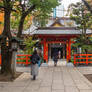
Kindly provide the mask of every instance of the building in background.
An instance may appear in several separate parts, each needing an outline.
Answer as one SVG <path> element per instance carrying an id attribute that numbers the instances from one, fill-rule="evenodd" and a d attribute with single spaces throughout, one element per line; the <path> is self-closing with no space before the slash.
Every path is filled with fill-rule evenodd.
<path id="1" fill-rule="evenodd" d="M 64 17 L 65 15 L 66 10 L 65 9 L 63 4 L 61 2 L 60 5 L 53 9 L 53 13 L 52 16 L 53 18 L 60 17 Z"/>

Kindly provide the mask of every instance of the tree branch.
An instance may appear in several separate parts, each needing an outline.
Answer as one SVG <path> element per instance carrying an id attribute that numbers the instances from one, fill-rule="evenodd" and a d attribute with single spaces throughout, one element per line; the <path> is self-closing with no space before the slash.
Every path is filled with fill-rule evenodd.
<path id="1" fill-rule="evenodd" d="M 22 12 L 25 12 L 25 6 L 26 5 L 22 4 L 22 0 L 20 0 L 19 5 L 21 6 L 22 10 Z"/>
<path id="2" fill-rule="evenodd" d="M 4 6 L 0 6 L 0 9 L 5 9 L 5 7 Z"/>
<path id="3" fill-rule="evenodd" d="M 26 16 L 27 15 L 32 11 L 35 9 L 36 5 L 32 5 L 25 13 L 24 15 Z"/>
<path id="4" fill-rule="evenodd" d="M 19 37 L 20 39 L 23 29 L 23 27 L 24 21 L 27 15 L 35 9 L 35 5 L 33 5 L 25 12 L 23 12 L 20 20 L 18 31 L 17 37 Z"/>
<path id="5" fill-rule="evenodd" d="M 88 3 L 87 1 L 83 0 L 82 0 L 90 12 L 92 13 L 92 9 Z"/>

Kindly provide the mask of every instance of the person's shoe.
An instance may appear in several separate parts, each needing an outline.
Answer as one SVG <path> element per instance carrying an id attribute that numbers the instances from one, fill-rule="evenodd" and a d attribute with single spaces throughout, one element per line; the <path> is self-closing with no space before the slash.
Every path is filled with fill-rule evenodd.
<path id="1" fill-rule="evenodd" d="M 33 76 L 33 80 L 36 80 L 36 76 Z"/>
<path id="2" fill-rule="evenodd" d="M 57 63 L 54 63 L 55 68 L 57 65 Z"/>

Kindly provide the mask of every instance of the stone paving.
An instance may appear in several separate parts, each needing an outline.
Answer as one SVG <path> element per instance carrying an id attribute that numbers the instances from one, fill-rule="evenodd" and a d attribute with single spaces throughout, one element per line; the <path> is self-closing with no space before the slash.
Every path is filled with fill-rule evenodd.
<path id="1" fill-rule="evenodd" d="M 54 67 L 53 64 L 51 66 L 51 62 L 48 67 L 40 67 L 39 71 L 39 75 L 35 81 L 31 80 L 30 71 L 30 67 L 24 68 L 23 69 L 23 71 L 25 71 L 22 75 L 13 82 L 0 82 L 0 92 L 92 92 L 92 83 L 89 82 L 76 67 L 69 67 L 64 64 L 59 65 L 59 63 L 57 67 Z M 18 69 L 20 72 L 22 68 L 22 67 L 19 68 L 21 68 L 20 70 Z"/>
<path id="2" fill-rule="evenodd" d="M 77 67 L 78 71 L 79 71 L 83 74 L 92 74 L 92 66 L 84 66 L 82 67 Z"/>

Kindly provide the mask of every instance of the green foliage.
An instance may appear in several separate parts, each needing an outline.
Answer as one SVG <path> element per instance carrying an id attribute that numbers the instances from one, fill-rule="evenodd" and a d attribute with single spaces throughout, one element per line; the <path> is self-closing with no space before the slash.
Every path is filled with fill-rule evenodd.
<path id="1" fill-rule="evenodd" d="M 21 14 L 18 14 L 15 12 L 12 13 L 11 22 L 11 29 L 16 30 L 18 30 L 19 22 L 20 22 Z M 24 25 L 24 30 L 28 29 L 32 23 L 31 19 L 30 21 L 31 14 L 29 14 L 26 18 L 24 22 L 25 27 Z"/>
<path id="2" fill-rule="evenodd" d="M 32 37 L 28 37 L 30 38 L 26 38 L 24 42 L 25 46 L 26 44 L 25 53 L 30 54 L 34 53 L 33 52 L 33 50 L 35 43 L 38 41 L 32 40 Z"/>
<path id="3" fill-rule="evenodd" d="M 45 1 L 41 3 L 39 11 L 40 12 L 36 17 L 36 21 L 38 21 L 39 25 L 42 27 L 46 26 L 46 25 L 48 22 L 48 20 L 52 11 L 52 8 L 54 8 L 58 5 L 59 5 L 57 1 L 58 0 L 43 0 Z"/>
<path id="4" fill-rule="evenodd" d="M 35 8 L 35 9 L 30 12 L 31 13 L 27 15 L 25 20 L 24 23 L 25 27 L 24 25 L 24 30 L 29 28 L 32 23 L 32 20 L 30 20 L 30 16 L 34 16 L 34 17 L 36 21 L 35 25 L 37 22 L 41 27 L 42 25 L 42 27 L 46 25 L 48 21 L 47 20 L 49 17 L 52 11 L 52 8 L 54 8 L 58 5 L 59 5 L 58 1 L 56 0 L 29 0 L 28 4 L 27 2 L 25 6 L 24 4 L 25 9 L 24 7 L 24 12 L 21 6 L 20 6 L 18 2 L 16 5 L 16 1 L 13 8 L 17 11 L 12 13 L 13 18 L 11 18 L 11 29 L 16 29 L 17 30 L 19 25 L 20 19 L 22 14 L 26 12 L 29 8 L 30 7 L 33 5 L 37 6 Z M 16 0 L 19 1 L 21 4 L 21 1 L 20 0 Z M 34 14 L 37 13 L 36 15 Z"/>
<path id="5" fill-rule="evenodd" d="M 41 11 L 46 12 L 48 12 L 52 10 L 52 8 L 55 8 L 58 4 L 58 0 L 29 0 L 30 4 L 31 6 L 31 4 L 35 4 L 37 9 L 41 9 Z"/>
<path id="6" fill-rule="evenodd" d="M 41 13 L 35 17 L 34 20 L 35 25 L 42 27 L 45 27 L 48 22 L 49 16 L 50 15 L 42 13 L 41 15 Z M 40 25 L 37 25 L 38 24 Z"/>
<path id="7" fill-rule="evenodd" d="M 84 53 L 86 49 L 88 51 L 92 50 L 91 48 L 92 44 L 92 42 L 91 44 L 92 40 L 88 39 L 86 32 L 86 30 L 92 27 L 92 15 L 87 9 L 83 3 L 78 2 L 77 4 L 72 4 L 69 6 L 70 12 L 70 18 L 75 21 L 76 25 L 77 23 L 77 27 L 78 29 L 82 29 L 82 34 L 74 40 L 76 41 L 74 42 L 77 42 L 72 45 L 75 47 L 81 46 Z"/>
<path id="8" fill-rule="evenodd" d="M 33 22 L 29 22 L 33 20 L 30 20 L 30 16 L 34 15 L 32 16 L 36 17 L 36 21 L 38 21 L 38 22 L 41 26 L 45 26 L 48 21 L 47 20 L 49 17 L 51 13 L 53 8 L 55 8 L 58 4 L 59 6 L 58 0 L 30 0 L 27 2 L 23 4 L 23 1 L 22 0 L 18 0 L 12 1 L 10 0 L 8 4 L 7 2 L 7 6 L 9 3 L 9 7 L 10 5 L 12 10 L 11 14 L 12 12 L 11 17 L 12 15 L 11 20 L 11 29 L 18 30 L 19 23 L 21 18 L 22 14 L 26 14 L 26 13 L 31 6 L 34 5 L 35 5 L 35 9 L 29 11 L 32 11 L 25 16 L 27 17 L 24 22 L 25 27 L 24 25 L 24 30 L 29 28 L 32 23 Z M 4 6 L 4 4 L 2 4 L 6 2 L 6 0 L 5 0 L 1 2 L 0 1 L 0 6 Z M 37 16 L 35 16 L 35 12 L 38 12 Z M 1 11 L 1 7 L 0 9 Z"/>
<path id="9" fill-rule="evenodd" d="M 10 24 L 11 22 L 11 29 L 16 30 L 18 30 L 18 27 L 20 19 L 20 15 L 16 14 L 18 13 L 13 12 L 12 15 L 11 20 Z"/>
<path id="10" fill-rule="evenodd" d="M 76 47 L 76 48 L 80 46 L 82 49 L 82 51 L 84 54 L 86 49 L 88 51 L 86 52 L 92 53 L 91 50 L 92 52 L 92 37 L 85 38 L 83 35 L 80 35 L 79 37 L 75 39 L 75 43 L 71 45 L 75 47 Z"/>
<path id="11" fill-rule="evenodd" d="M 89 12 L 88 11 L 84 4 L 82 3 L 77 2 L 79 3 L 75 4 L 71 4 L 69 7 L 70 10 L 71 8 L 70 13 L 70 18 L 76 22 L 74 23 L 76 23 L 78 28 L 83 30 L 84 35 L 86 30 L 86 29 L 90 28 L 92 24 L 92 14 Z"/>
<path id="12" fill-rule="evenodd" d="M 51 13 L 52 9 L 52 8 L 56 7 L 56 6 L 58 2 L 57 0 L 41 0 L 43 1 L 39 0 L 0 0 L 0 12 L 3 11 L 5 16 L 3 17 L 5 18 L 4 21 L 4 28 L 3 33 L 2 37 L 3 36 L 1 40 L 2 40 L 1 49 L 2 51 L 0 52 L 4 52 L 6 53 L 1 53 L 2 55 L 1 54 L 3 61 L 1 68 L 1 73 L 4 74 L 11 74 L 12 78 L 14 78 L 15 72 L 13 68 L 11 66 L 11 61 L 13 56 L 12 53 L 14 51 L 10 51 L 12 42 L 11 40 L 13 35 L 12 36 L 11 30 L 11 29 L 17 29 L 18 29 L 18 31 L 16 35 L 17 37 L 22 39 L 22 32 L 24 29 L 23 30 L 23 25 L 24 23 L 28 24 L 29 24 L 28 21 L 23 22 L 25 21 L 23 20 L 27 20 L 26 19 L 28 15 L 33 13 L 39 11 L 39 15 L 41 13 L 42 15 L 42 12 L 45 16 L 45 14 L 48 15 Z M 31 49 L 33 45 L 35 42 L 31 40 L 28 39 L 28 42 L 26 39 L 25 44 L 27 45 L 26 48 L 28 49 L 28 53 L 30 54 L 32 53 L 32 49 Z M 8 37 L 8 41 L 9 43 L 7 48 L 6 44 L 7 46 L 6 41 Z M 11 22 L 11 23 L 10 23 L 10 19 L 12 16 Z M 6 57 L 6 56 L 8 55 L 8 57 L 7 58 L 3 58 Z M 11 28 L 10 30 L 10 24 L 11 24 Z M 15 12 L 14 14 L 12 13 Z M 28 20 L 30 20 L 29 18 Z M 27 1 L 29 2 L 26 2 Z"/>

